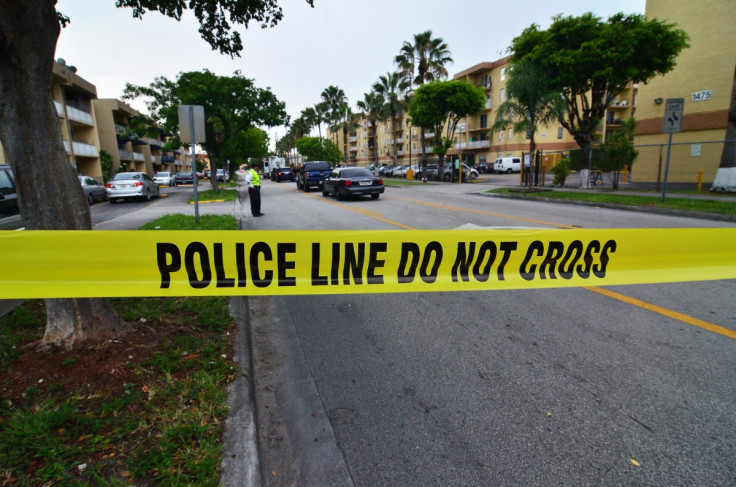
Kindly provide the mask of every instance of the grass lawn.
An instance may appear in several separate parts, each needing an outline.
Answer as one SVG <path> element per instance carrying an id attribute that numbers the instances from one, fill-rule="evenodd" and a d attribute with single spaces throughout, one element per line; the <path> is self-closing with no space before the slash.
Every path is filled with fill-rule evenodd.
<path id="1" fill-rule="evenodd" d="M 59 350 L 41 351 L 35 347 L 44 334 L 46 309 L 42 300 L 29 301 L 0 319 L 0 476 L 4 485 L 181 485 L 218 486 L 222 450 L 222 437 L 227 416 L 227 385 L 234 379 L 237 369 L 232 360 L 235 325 L 229 315 L 228 297 L 175 297 L 110 299 L 120 315 L 134 330 L 124 337 L 99 344 L 80 345 L 72 351 Z M 171 215 L 150 223 L 147 227 L 167 229 L 195 229 L 194 217 Z M 202 229 L 236 229 L 235 218 L 204 215 L 200 219 Z"/>
<path id="2" fill-rule="evenodd" d="M 660 195 L 652 196 L 629 195 L 618 193 L 594 192 L 582 192 L 558 190 L 526 193 L 514 191 L 508 188 L 498 188 L 500 189 L 489 190 L 488 193 L 497 194 L 513 194 L 518 197 L 541 198 L 582 201 L 654 208 L 660 208 L 722 214 L 727 215 L 736 215 L 736 204 L 732 201 L 720 200 L 717 193 L 710 199 L 679 198 L 675 196 L 668 196 L 663 203 Z"/>

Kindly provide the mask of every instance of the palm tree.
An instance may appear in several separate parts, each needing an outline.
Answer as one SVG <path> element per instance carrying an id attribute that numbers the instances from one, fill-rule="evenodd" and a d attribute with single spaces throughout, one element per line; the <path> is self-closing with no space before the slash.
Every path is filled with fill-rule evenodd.
<path id="1" fill-rule="evenodd" d="M 373 147 L 375 155 L 375 163 L 378 164 L 378 156 L 377 145 L 375 142 L 375 132 L 377 123 L 377 120 L 381 118 L 384 105 L 384 99 L 382 95 L 375 93 L 377 92 L 373 90 L 364 94 L 364 99 L 357 102 L 358 108 L 362 110 L 367 118 L 368 118 L 373 131 L 374 131 L 374 143 Z"/>
<path id="2" fill-rule="evenodd" d="M 309 127 L 309 133 L 311 133 L 311 129 L 317 124 L 317 113 L 315 107 L 308 107 L 303 109 L 300 116 Z"/>
<path id="3" fill-rule="evenodd" d="M 349 164 L 348 151 L 348 133 L 355 130 L 359 127 L 360 114 L 353 113 L 349 106 L 347 104 L 339 109 L 339 113 L 337 121 L 330 129 L 333 133 L 335 133 L 342 130 L 343 136 L 344 159 L 346 164 Z"/>
<path id="4" fill-rule="evenodd" d="M 346 106 L 348 106 L 348 100 L 343 90 L 333 85 L 331 85 L 322 91 L 321 96 L 325 111 L 325 120 L 330 124 L 338 124 L 343 118 L 343 113 Z M 330 131 L 336 133 L 335 129 Z"/>
<path id="5" fill-rule="evenodd" d="M 530 168 L 533 163 L 536 147 L 535 138 L 538 128 L 559 119 L 563 110 L 563 99 L 559 94 L 549 89 L 545 79 L 537 68 L 529 63 L 515 63 L 512 67 L 506 87 L 508 99 L 500 105 L 496 113 L 496 119 L 490 130 L 491 135 L 510 128 L 516 133 L 526 133 L 529 139 Z M 533 182 L 532 178 L 528 178 L 528 186 L 532 186 Z"/>
<path id="6" fill-rule="evenodd" d="M 410 82 L 398 72 L 389 72 L 385 75 L 379 76 L 379 81 L 373 84 L 373 89 L 383 100 L 383 106 L 380 112 L 379 119 L 384 120 L 388 119 L 391 121 L 393 145 L 393 149 L 394 167 L 398 164 L 397 140 L 396 133 L 396 125 L 395 120 L 398 114 L 402 112 L 406 105 L 406 97 L 410 86 Z M 409 144 L 409 150 L 411 150 L 411 138 Z"/>
<path id="7" fill-rule="evenodd" d="M 394 61 L 401 71 L 402 75 L 406 77 L 413 85 L 419 86 L 427 82 L 445 78 L 448 74 L 445 64 L 453 62 L 447 44 L 440 38 L 432 38 L 432 30 L 414 35 L 414 44 L 405 41 Z M 420 140 L 421 144 L 423 173 L 426 173 L 425 129 L 420 126 Z"/>
<path id="8" fill-rule="evenodd" d="M 315 114 L 315 122 L 318 128 L 318 134 L 320 138 L 322 137 L 321 130 L 321 123 L 327 121 L 327 114 L 328 110 L 327 107 L 327 103 L 323 101 L 323 102 L 318 103 L 314 106 Z"/>

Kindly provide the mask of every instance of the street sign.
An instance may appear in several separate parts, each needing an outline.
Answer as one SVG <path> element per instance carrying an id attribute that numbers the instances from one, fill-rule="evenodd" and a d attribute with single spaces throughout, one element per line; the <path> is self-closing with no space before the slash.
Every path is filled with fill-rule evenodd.
<path id="1" fill-rule="evenodd" d="M 205 125 L 205 120 L 204 107 L 193 105 L 180 105 L 178 109 L 179 129 L 181 142 L 190 144 L 206 142 Z M 193 126 L 189 124 L 193 121 Z M 193 131 L 194 136 L 191 135 Z"/>
<path id="2" fill-rule="evenodd" d="M 681 131 L 682 120 L 684 107 L 684 98 L 678 98 L 676 99 L 668 99 L 667 98 L 663 124 L 663 133 L 676 133 Z"/>

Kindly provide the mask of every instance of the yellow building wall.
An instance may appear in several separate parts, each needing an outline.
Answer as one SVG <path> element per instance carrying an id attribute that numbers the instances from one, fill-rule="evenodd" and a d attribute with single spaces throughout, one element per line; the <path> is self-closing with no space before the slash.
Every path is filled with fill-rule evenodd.
<path id="1" fill-rule="evenodd" d="M 689 34 L 691 47 L 681 52 L 674 70 L 641 86 L 637 96 L 637 130 L 634 142 L 639 154 L 632 168 L 632 182 L 653 182 L 663 180 L 668 135 L 662 133 L 666 99 L 671 98 L 685 98 L 682 132 L 673 134 L 673 146 L 670 158 L 669 182 L 696 183 L 699 172 L 703 170 L 704 182 L 712 182 L 719 164 L 723 144 L 706 142 L 724 141 L 736 59 L 736 3 L 732 0 L 647 0 L 646 16 L 675 24 Z M 710 92 L 710 99 L 698 100 L 697 93 Z M 663 149 L 658 144 L 665 144 Z"/>

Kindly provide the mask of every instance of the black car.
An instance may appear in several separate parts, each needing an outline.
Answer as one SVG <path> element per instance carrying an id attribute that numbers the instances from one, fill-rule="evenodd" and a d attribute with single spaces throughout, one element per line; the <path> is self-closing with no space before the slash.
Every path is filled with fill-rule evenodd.
<path id="1" fill-rule="evenodd" d="M 175 177 L 175 181 L 176 185 L 187 184 L 192 184 L 193 186 L 194 181 L 194 177 L 192 172 L 178 172 Z"/>
<path id="2" fill-rule="evenodd" d="M 271 180 L 274 181 L 280 182 L 283 180 L 290 181 L 294 181 L 294 174 L 293 170 L 289 167 L 282 168 L 274 168 L 271 173 Z"/>
<path id="3" fill-rule="evenodd" d="M 475 166 L 474 166 L 477 171 L 482 174 L 486 174 L 493 173 L 493 163 L 491 162 L 482 162 Z"/>
<path id="4" fill-rule="evenodd" d="M 18 229 L 23 227 L 22 219 L 19 210 L 14 176 L 10 165 L 0 165 L 0 230 L 11 230 Z"/>
<path id="5" fill-rule="evenodd" d="M 379 198 L 380 194 L 384 192 L 384 187 L 382 179 L 373 175 L 371 171 L 363 167 L 344 167 L 342 168 L 335 168 L 323 182 L 322 193 L 325 197 L 332 193 L 339 201 L 349 196 L 356 196 L 369 195 L 374 199 Z"/>

